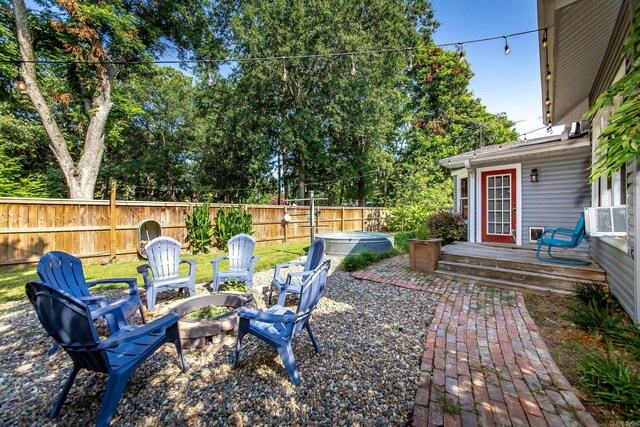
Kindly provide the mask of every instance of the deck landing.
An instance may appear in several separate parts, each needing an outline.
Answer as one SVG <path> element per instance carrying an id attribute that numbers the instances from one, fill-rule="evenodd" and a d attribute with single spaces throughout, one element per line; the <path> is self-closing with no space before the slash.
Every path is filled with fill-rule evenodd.
<path id="1" fill-rule="evenodd" d="M 564 294 L 574 293 L 576 283 L 593 280 L 601 282 L 605 282 L 605 272 L 590 259 L 586 253 L 577 250 L 557 252 L 558 256 L 571 257 L 591 261 L 592 265 L 584 266 L 565 265 L 541 262 L 535 256 L 535 249 L 479 243 L 459 242 L 442 247 L 442 258 L 435 273 L 482 282 L 494 286 L 528 289 L 535 292 L 550 292 Z"/>

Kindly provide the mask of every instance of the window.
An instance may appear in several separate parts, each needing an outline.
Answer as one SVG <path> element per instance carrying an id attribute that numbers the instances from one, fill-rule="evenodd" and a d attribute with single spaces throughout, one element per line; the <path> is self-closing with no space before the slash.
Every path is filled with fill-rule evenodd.
<path id="1" fill-rule="evenodd" d="M 460 212 L 464 220 L 468 220 L 468 178 L 460 178 L 460 194 L 459 198 L 460 202 Z"/>

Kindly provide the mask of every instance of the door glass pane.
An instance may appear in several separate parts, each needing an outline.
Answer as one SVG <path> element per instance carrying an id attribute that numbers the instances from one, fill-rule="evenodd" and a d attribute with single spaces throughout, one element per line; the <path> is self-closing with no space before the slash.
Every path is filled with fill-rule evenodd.
<path id="1" fill-rule="evenodd" d="M 485 217 L 487 222 L 486 227 L 487 233 L 499 235 L 511 235 L 512 224 L 511 221 L 511 210 L 512 204 L 510 187 L 511 183 L 511 178 L 509 174 L 495 175 L 486 178 L 487 200 Z"/>

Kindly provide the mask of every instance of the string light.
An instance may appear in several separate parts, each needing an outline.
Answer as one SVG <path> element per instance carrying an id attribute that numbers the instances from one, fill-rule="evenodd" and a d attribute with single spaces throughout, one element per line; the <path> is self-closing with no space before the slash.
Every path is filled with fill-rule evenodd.
<path id="1" fill-rule="evenodd" d="M 465 57 L 463 47 L 463 42 L 462 44 L 461 42 L 456 44 L 456 49 L 458 50 L 459 56 L 459 62 L 465 62 Z"/>
<path id="2" fill-rule="evenodd" d="M 546 80 L 551 80 L 552 75 L 550 69 L 548 62 L 546 66 L 547 71 L 546 76 Z"/>
<path id="3" fill-rule="evenodd" d="M 286 61 L 283 61 L 283 69 L 282 80 L 283 82 L 287 82 L 288 80 L 288 76 L 286 66 Z"/>
<path id="4" fill-rule="evenodd" d="M 547 48 L 548 44 L 547 33 L 547 29 L 545 28 L 542 40 L 542 46 L 545 48 Z"/>
<path id="5" fill-rule="evenodd" d="M 409 63 L 407 67 L 407 71 L 412 71 L 413 67 L 412 57 L 413 55 L 410 51 L 409 58 Z"/>
<path id="6" fill-rule="evenodd" d="M 18 90 L 22 93 L 26 92 L 28 88 L 28 86 L 24 77 L 20 74 L 21 68 L 21 63 L 16 63 L 17 69 L 17 86 Z"/>
<path id="7" fill-rule="evenodd" d="M 548 107 L 551 106 L 551 102 L 548 93 L 545 101 L 545 105 Z"/>
<path id="8" fill-rule="evenodd" d="M 503 36 L 504 38 L 505 44 L 504 49 L 504 53 L 505 55 L 509 55 L 510 53 L 510 48 L 508 44 L 507 36 Z"/>
<path id="9" fill-rule="evenodd" d="M 208 86 L 212 86 L 213 85 L 213 81 L 212 72 L 210 71 L 208 71 L 207 80 L 207 84 Z"/>
<path id="10" fill-rule="evenodd" d="M 353 76 L 355 76 L 357 72 L 355 64 L 353 55 L 351 55 L 351 65 L 350 74 Z"/>
<path id="11" fill-rule="evenodd" d="M 547 108 L 546 114 L 546 118 L 549 119 L 551 118 L 551 114 L 549 110 Z"/>

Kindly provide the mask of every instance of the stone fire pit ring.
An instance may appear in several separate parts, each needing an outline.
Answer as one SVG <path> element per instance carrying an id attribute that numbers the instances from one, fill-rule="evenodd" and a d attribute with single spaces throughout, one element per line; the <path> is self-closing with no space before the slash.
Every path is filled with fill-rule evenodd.
<path id="1" fill-rule="evenodd" d="M 235 344 L 239 310 L 245 307 L 255 309 L 257 304 L 251 294 L 215 293 L 214 294 L 191 297 L 173 308 L 170 312 L 178 314 L 181 318 L 179 322 L 180 336 L 184 352 L 206 350 L 216 352 L 224 345 L 231 345 Z M 205 319 L 185 319 L 183 316 L 198 309 L 210 305 L 229 307 L 236 307 L 229 312 L 215 318 Z"/>

